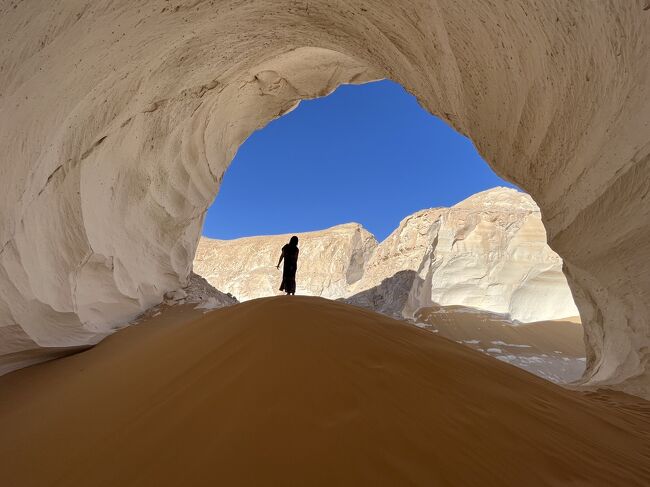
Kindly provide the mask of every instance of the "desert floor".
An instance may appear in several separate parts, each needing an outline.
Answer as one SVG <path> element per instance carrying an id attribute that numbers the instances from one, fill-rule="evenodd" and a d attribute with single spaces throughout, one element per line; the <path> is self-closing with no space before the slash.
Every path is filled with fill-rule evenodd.
<path id="1" fill-rule="evenodd" d="M 120 486 L 419 485 L 490 486 L 488 485 L 650 486 L 650 403 L 621 394 L 587 393 L 568 390 L 494 358 L 433 333 L 375 313 L 320 298 L 282 296 L 257 300 L 205 313 L 185 305 L 167 309 L 113 335 L 95 347 L 71 356 L 0 376 L 0 484 L 10 486 Z"/>
<path id="2" fill-rule="evenodd" d="M 517 366 L 548 380 L 558 383 L 570 383 L 580 378 L 585 370 L 586 361 L 585 356 L 584 333 L 579 317 L 571 317 L 563 320 L 518 324 L 513 323 L 499 315 L 460 306 L 434 306 L 420 310 L 416 316 L 416 325 L 423 328 Z"/>

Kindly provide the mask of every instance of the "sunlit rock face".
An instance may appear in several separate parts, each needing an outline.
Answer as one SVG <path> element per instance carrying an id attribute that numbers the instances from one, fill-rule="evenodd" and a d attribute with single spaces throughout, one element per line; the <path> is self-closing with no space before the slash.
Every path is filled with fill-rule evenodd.
<path id="1" fill-rule="evenodd" d="M 350 294 L 363 293 L 358 297 L 351 298 L 349 302 L 367 305 L 368 297 L 381 301 L 389 292 L 404 296 L 401 300 L 390 299 L 394 304 L 385 310 L 393 315 L 411 317 L 419 309 L 433 303 L 445 305 L 461 305 L 502 314 L 513 321 L 530 322 L 562 318 L 579 315 L 562 271 L 562 259 L 548 247 L 539 209 L 528 195 L 506 188 L 496 188 L 474 195 L 450 208 L 437 208 L 420 211 L 404 219 L 396 230 L 380 244 L 367 265 L 363 278 L 352 286 Z M 407 279 L 401 278 L 382 286 L 382 282 L 403 271 L 412 271 Z M 374 287 L 379 287 L 378 292 L 367 292 Z"/>
<path id="2" fill-rule="evenodd" d="M 291 235 L 277 235 L 235 239 L 226 241 L 206 238 L 200 238 L 194 262 L 194 271 L 208 280 L 214 287 L 234 295 L 241 301 L 278 294 L 283 268 L 276 269 L 282 246 L 288 243 Z M 297 294 L 335 298 L 345 296 L 349 286 L 362 277 L 365 264 L 377 245 L 375 238 L 358 224 L 351 223 L 316 232 L 298 233 L 300 253 L 299 262 L 299 276 L 297 280 Z"/>
<path id="3" fill-rule="evenodd" d="M 462 305 L 501 314 L 508 319 L 521 322 L 530 322 L 570 317 L 579 315 L 565 278 L 560 257 L 548 247 L 539 209 L 528 195 L 509 188 L 497 188 L 475 195 L 450 208 L 437 208 L 421 211 L 404 219 L 396 230 L 379 245 L 370 233 L 357 224 L 340 225 L 323 231 L 300 234 L 300 254 L 297 277 L 297 293 L 339 299 L 397 317 L 411 318 L 417 310 L 435 303 L 445 305 Z M 229 241 L 200 238 L 193 269 L 218 289 L 231 293 L 241 300 L 277 295 L 282 272 L 276 269 L 281 248 L 292 235 L 245 237 Z"/>
<path id="4" fill-rule="evenodd" d="M 58 2 L 38 0 L 0 4 L 0 326 L 9 338 L 2 353 L 11 353 L 13 342 L 28 340 L 43 348 L 91 343 L 162 299 L 165 293 L 186 285 L 205 213 L 238 146 L 254 131 L 296 106 L 299 100 L 326 95 L 341 84 L 390 78 L 406 87 L 427 110 L 442 117 L 468 137 L 495 171 L 530 194 L 540 207 L 551 247 L 561 256 L 584 323 L 588 347 L 586 381 L 650 396 L 650 378 L 645 366 L 650 357 L 650 204 L 650 13 L 646 0 L 579 2 L 452 0 L 401 2 L 385 0 L 338 2 L 267 0 L 203 2 L 133 2 L 129 0 Z"/>

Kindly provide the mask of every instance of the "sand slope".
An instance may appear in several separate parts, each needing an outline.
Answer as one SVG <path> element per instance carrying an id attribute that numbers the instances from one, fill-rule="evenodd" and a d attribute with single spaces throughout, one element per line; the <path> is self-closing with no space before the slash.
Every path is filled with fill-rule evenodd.
<path id="1" fill-rule="evenodd" d="M 578 316 L 555 321 L 545 321 L 523 324 L 516 324 L 508 320 L 503 316 L 460 306 L 432 306 L 418 310 L 415 317 L 417 325 L 421 327 L 485 353 L 547 379 L 559 383 L 568 383 L 580 379 L 584 372 L 586 360 L 585 356 L 584 331 Z"/>
<path id="2" fill-rule="evenodd" d="M 113 335 L 94 348 L 74 356 L 0 376 L 0 483 L 9 486 L 311 485 L 586 485 L 647 485 L 650 481 L 650 424 L 647 403 L 637 400 L 619 405 L 563 389 L 509 365 L 427 332 L 372 312 L 319 298 L 279 297 L 253 301 L 201 315 L 189 310 L 182 316 L 163 315 Z"/>

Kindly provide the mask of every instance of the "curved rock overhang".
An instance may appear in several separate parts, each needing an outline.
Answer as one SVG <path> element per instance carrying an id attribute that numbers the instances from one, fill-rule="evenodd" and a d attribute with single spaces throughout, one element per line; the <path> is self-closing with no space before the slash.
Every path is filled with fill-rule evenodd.
<path id="1" fill-rule="evenodd" d="M 32 346 L 55 347 L 94 343 L 187 281 L 206 209 L 215 197 L 224 172 L 240 144 L 255 130 L 295 107 L 300 100 L 326 95 L 341 84 L 391 78 L 417 97 L 422 106 L 468 136 L 496 173 L 527 191 L 540 206 L 551 246 L 565 261 L 565 271 L 585 324 L 588 361 L 586 384 L 606 385 L 649 396 L 650 294 L 650 13 L 645 0 L 586 2 L 516 0 L 497 2 L 470 0 L 311 2 L 274 0 L 169 2 L 93 1 L 60 4 L 43 1 L 0 6 L 0 158 L 0 353 L 11 354 Z"/>

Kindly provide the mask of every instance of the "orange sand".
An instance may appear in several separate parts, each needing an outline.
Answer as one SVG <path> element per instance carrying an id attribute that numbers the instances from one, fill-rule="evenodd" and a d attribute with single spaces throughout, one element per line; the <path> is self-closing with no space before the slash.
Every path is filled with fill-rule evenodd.
<path id="1" fill-rule="evenodd" d="M 419 310 L 415 317 L 417 325 L 444 337 L 489 354 L 553 382 L 565 384 L 577 381 L 582 377 L 586 367 L 585 357 L 584 330 L 578 318 L 521 324 L 515 324 L 496 314 L 458 306 L 433 306 Z"/>
<path id="2" fill-rule="evenodd" d="M 479 339 L 478 347 L 487 348 L 494 345 L 495 339 L 511 343 L 528 344 L 530 348 L 522 350 L 528 353 L 543 354 L 541 353 L 553 354 L 556 350 L 569 357 L 585 357 L 584 330 L 578 318 L 567 318 L 563 320 L 544 321 L 515 325 L 492 313 L 472 310 L 458 306 L 434 306 L 427 308 L 421 308 L 416 315 L 417 322 L 429 324 L 443 336 L 452 340 L 466 341 L 472 339 Z M 466 344 L 475 348 L 473 344 Z"/>
<path id="3" fill-rule="evenodd" d="M 621 404 L 567 390 L 434 334 L 369 311 L 318 298 L 278 297 L 251 301 L 203 315 L 185 308 L 172 309 L 116 334 L 89 351 L 0 377 L 0 484 L 13 487 L 30 486 L 311 486 L 452 485 L 457 486 L 522 485 L 621 486 L 650 485 L 650 415 L 647 401 L 626 398 Z"/>

